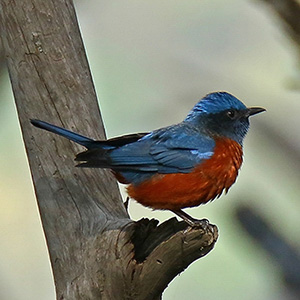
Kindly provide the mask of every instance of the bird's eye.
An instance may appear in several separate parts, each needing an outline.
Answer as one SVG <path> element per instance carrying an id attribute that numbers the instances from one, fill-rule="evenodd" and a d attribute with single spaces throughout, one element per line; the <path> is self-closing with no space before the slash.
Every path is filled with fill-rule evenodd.
<path id="1" fill-rule="evenodd" d="M 234 119 L 236 116 L 236 111 L 232 110 L 228 110 L 226 113 L 226 114 L 230 119 Z"/>

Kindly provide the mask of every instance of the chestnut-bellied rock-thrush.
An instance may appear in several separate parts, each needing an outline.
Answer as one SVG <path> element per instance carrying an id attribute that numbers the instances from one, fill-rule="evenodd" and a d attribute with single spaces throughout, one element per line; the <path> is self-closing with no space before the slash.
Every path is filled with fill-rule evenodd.
<path id="1" fill-rule="evenodd" d="M 127 190 L 129 196 L 145 206 L 155 209 L 170 210 L 182 218 L 191 225 L 195 225 L 197 221 L 184 212 L 183 208 L 197 206 L 212 200 L 221 195 L 223 191 L 227 191 L 235 181 L 243 159 L 243 140 L 249 128 L 249 117 L 266 110 L 264 108 L 256 107 L 247 108 L 242 102 L 232 95 L 226 92 L 215 92 L 207 95 L 198 102 L 182 122 L 147 133 L 132 134 L 105 140 L 97 141 L 39 120 L 31 120 L 33 125 L 62 136 L 83 146 L 88 149 L 76 155 L 76 161 L 80 161 L 79 167 L 98 168 L 106 168 L 111 169 L 119 182 L 128 185 Z"/>

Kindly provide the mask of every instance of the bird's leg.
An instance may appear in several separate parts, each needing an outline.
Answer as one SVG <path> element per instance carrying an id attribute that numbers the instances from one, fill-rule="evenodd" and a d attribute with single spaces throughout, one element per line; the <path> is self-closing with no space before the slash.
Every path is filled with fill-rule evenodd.
<path id="1" fill-rule="evenodd" d="M 172 210 L 173 214 L 174 213 L 184 220 L 186 223 L 192 227 L 202 227 L 205 229 L 209 223 L 210 222 L 206 219 L 198 220 L 200 219 L 195 219 L 185 212 L 183 210 L 179 209 L 177 210 Z"/>
<path id="2" fill-rule="evenodd" d="M 128 209 L 130 197 L 128 195 L 124 203 L 125 208 L 128 213 Z"/>

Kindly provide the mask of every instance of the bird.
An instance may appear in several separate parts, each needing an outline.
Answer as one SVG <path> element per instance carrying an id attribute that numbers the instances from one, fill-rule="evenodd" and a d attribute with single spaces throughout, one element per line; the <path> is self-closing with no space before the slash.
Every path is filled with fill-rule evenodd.
<path id="1" fill-rule="evenodd" d="M 78 167 L 110 169 L 119 182 L 127 185 L 128 196 L 144 206 L 154 209 L 171 211 L 181 218 L 190 226 L 197 226 L 202 223 L 185 212 L 183 208 L 199 206 L 220 197 L 223 192 L 227 193 L 230 187 L 234 184 L 243 161 L 243 142 L 249 128 L 249 117 L 265 111 L 263 107 L 252 107 L 248 108 L 236 97 L 225 91 L 211 92 L 198 101 L 182 122 L 148 132 L 129 134 L 105 140 L 95 140 L 65 129 L 37 119 L 31 119 L 31 123 L 37 127 L 59 135 L 85 147 L 86 150 L 76 155 L 75 160 L 79 162 Z"/>

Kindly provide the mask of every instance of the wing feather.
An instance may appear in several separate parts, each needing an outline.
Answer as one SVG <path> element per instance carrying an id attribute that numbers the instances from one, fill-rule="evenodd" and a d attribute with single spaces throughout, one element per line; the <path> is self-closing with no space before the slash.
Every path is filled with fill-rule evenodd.
<path id="1" fill-rule="evenodd" d="M 184 124 L 180 124 L 154 131 L 148 134 L 145 133 L 140 136 L 129 136 L 122 141 L 117 139 L 109 140 L 110 144 L 106 143 L 107 146 L 113 147 L 101 149 L 97 148 L 86 151 L 77 155 L 76 161 L 85 161 L 77 166 L 81 167 L 94 167 L 109 168 L 121 173 L 128 182 L 136 182 L 140 179 L 146 176 L 150 177 L 156 173 L 166 174 L 171 173 L 187 173 L 204 160 L 210 158 L 213 154 L 215 143 L 213 139 L 196 131 L 192 128 Z M 124 141 L 130 141 L 128 144 Z"/>

